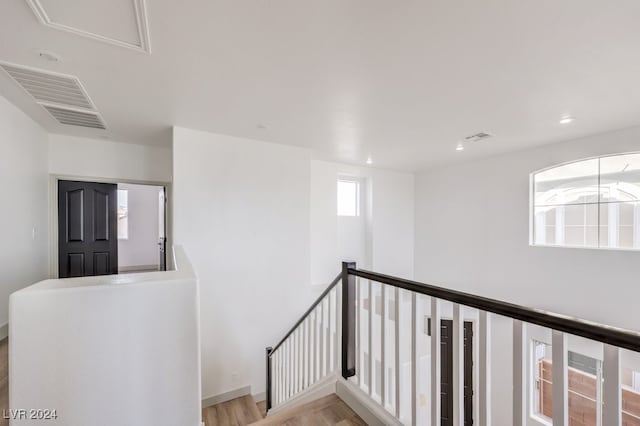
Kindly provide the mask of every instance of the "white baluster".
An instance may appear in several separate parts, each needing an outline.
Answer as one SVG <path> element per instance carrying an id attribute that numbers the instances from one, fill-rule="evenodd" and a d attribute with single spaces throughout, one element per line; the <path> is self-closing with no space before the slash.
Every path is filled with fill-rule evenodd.
<path id="1" fill-rule="evenodd" d="M 527 409 L 526 386 L 527 381 L 526 372 L 526 352 L 526 344 L 527 340 L 526 335 L 526 324 L 518 320 L 513 320 L 513 426 L 525 426 Z"/>
<path id="2" fill-rule="evenodd" d="M 357 277 L 355 282 L 356 288 L 356 353 L 355 362 L 357 375 L 355 377 L 356 385 L 360 388 L 362 381 L 362 376 L 363 374 L 361 366 L 361 315 L 362 307 L 361 302 L 360 279 L 361 278 Z"/>
<path id="3" fill-rule="evenodd" d="M 603 424 L 607 426 L 621 426 L 622 399 L 621 388 L 621 373 L 620 350 L 618 347 L 604 344 L 604 360 L 603 364 L 604 382 L 603 390 L 604 406 Z"/>
<path id="4" fill-rule="evenodd" d="M 278 363 L 279 365 L 278 370 L 279 378 L 278 382 L 279 390 L 278 395 L 279 393 L 279 402 L 277 403 L 281 403 L 284 399 L 284 387 L 283 364 L 283 353 L 282 346 L 281 346 L 278 351 Z"/>
<path id="5" fill-rule="evenodd" d="M 414 426 L 417 424 L 417 379 L 416 375 L 417 369 L 416 350 L 417 352 L 416 337 L 416 322 L 417 320 L 416 303 L 417 298 L 416 293 L 412 292 L 411 297 L 411 421 Z"/>
<path id="6" fill-rule="evenodd" d="M 271 359 L 272 365 L 272 406 L 277 406 L 279 402 L 279 372 L 278 353 L 273 351 Z M 269 392 L 269 389 L 266 390 Z"/>
<path id="7" fill-rule="evenodd" d="M 331 349 L 331 344 L 330 340 L 331 328 L 330 320 L 331 316 L 331 312 L 330 293 L 329 293 L 323 302 L 324 305 L 326 302 L 326 309 L 325 318 L 323 322 L 323 326 L 325 339 L 325 355 L 324 376 L 328 375 L 330 371 Z"/>
<path id="8" fill-rule="evenodd" d="M 284 397 L 285 401 L 288 400 L 291 394 L 290 391 L 291 387 L 290 378 L 290 370 L 291 362 L 290 353 L 289 340 L 288 337 L 284 344 L 285 351 L 284 364 L 285 388 L 285 395 Z"/>
<path id="9" fill-rule="evenodd" d="M 438 299 L 431 297 L 431 341 L 430 345 L 431 349 L 431 425 L 439 425 L 441 422 L 441 326 L 440 303 Z"/>
<path id="10" fill-rule="evenodd" d="M 394 304 L 395 316 L 395 360 L 394 370 L 395 382 L 395 414 L 396 418 L 400 418 L 400 290 L 396 286 L 395 291 L 395 300 Z"/>
<path id="11" fill-rule="evenodd" d="M 385 375 L 386 371 L 385 346 L 385 327 L 386 305 L 385 296 L 386 292 L 385 290 L 386 286 L 382 283 L 380 284 L 381 290 L 381 319 L 380 323 L 381 331 L 380 347 L 381 353 L 381 382 L 380 386 L 381 392 L 380 391 L 381 404 L 384 409 L 386 405 L 385 398 L 385 392 L 386 380 Z"/>
<path id="12" fill-rule="evenodd" d="M 292 346 L 292 353 L 293 357 L 292 361 L 292 383 L 293 395 L 297 394 L 298 390 L 297 375 L 298 356 L 297 349 L 297 329 L 291 334 Z"/>
<path id="13" fill-rule="evenodd" d="M 324 342 L 325 344 L 324 333 L 324 304 L 322 300 L 319 305 L 319 319 L 318 323 L 319 329 L 319 356 L 318 375 L 318 379 L 324 377 L 323 369 L 324 363 L 325 353 Z"/>
<path id="14" fill-rule="evenodd" d="M 309 378 L 310 386 L 316 382 L 316 372 L 315 367 L 317 360 L 316 332 L 316 319 L 315 310 L 310 314 L 311 319 L 310 324 L 310 357 L 309 374 Z"/>
<path id="15" fill-rule="evenodd" d="M 306 389 L 311 385 L 311 316 L 310 314 L 305 322 L 305 345 L 304 350 L 306 355 L 305 356 L 304 385 Z"/>
<path id="16" fill-rule="evenodd" d="M 372 396 L 373 394 L 373 361 L 374 359 L 372 353 L 373 348 L 372 341 L 373 315 L 374 306 L 373 293 L 373 284 L 369 279 L 368 284 L 368 298 L 369 302 L 368 319 L 368 381 L 368 387 L 369 395 Z"/>
<path id="17" fill-rule="evenodd" d="M 553 364 L 552 368 L 553 380 L 552 386 L 553 400 L 553 424 L 556 426 L 568 426 L 568 361 L 567 338 L 566 334 L 555 330 L 552 333 L 552 356 Z"/>
<path id="18" fill-rule="evenodd" d="M 304 388 L 304 332 L 304 328 L 302 323 L 298 328 L 298 337 L 299 341 L 298 344 L 298 360 L 299 358 L 298 367 L 298 387 L 301 392 Z"/>
<path id="19" fill-rule="evenodd" d="M 491 335 L 491 314 L 485 311 L 479 311 L 479 364 L 478 368 L 479 378 L 479 426 L 491 426 Z"/>
<path id="20" fill-rule="evenodd" d="M 342 284 L 339 284 L 336 288 L 336 326 L 334 354 L 335 359 L 335 363 L 334 363 L 337 374 L 341 375 L 341 368 L 342 364 L 340 346 L 342 335 Z M 358 341 L 356 337 L 356 361 L 357 359 Z M 358 335 L 357 321 L 358 315 L 356 315 L 356 336 Z M 355 305 L 359 307 L 359 300 Z M 355 282 L 356 288 L 358 288 L 357 281 Z M 355 366 L 358 366 L 357 361 Z M 359 308 L 355 311 L 358 312 Z"/>

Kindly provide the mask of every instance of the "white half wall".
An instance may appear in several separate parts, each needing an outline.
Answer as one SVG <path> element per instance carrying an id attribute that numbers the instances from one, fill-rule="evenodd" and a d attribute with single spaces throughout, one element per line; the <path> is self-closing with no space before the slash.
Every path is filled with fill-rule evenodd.
<path id="1" fill-rule="evenodd" d="M 567 248 L 535 247 L 529 245 L 529 189 L 531 172 L 564 162 L 595 156 L 621 152 L 640 151 L 640 128 L 633 128 L 471 162 L 445 166 L 419 174 L 416 181 L 416 247 L 415 276 L 420 281 L 614 325 L 639 330 L 640 321 L 638 277 L 640 273 L 640 252 Z M 511 424 L 511 382 L 511 326 L 498 318 L 494 335 L 493 361 L 494 365 L 494 424 Z"/>
<path id="2" fill-rule="evenodd" d="M 0 220 L 3 238 L 3 243 L 0 247 L 0 268 L 2 272 L 0 279 L 0 327 L 8 321 L 8 304 L 9 296 L 12 292 L 48 277 L 48 210 L 47 135 L 44 130 L 4 98 L 0 96 L 0 178 L 3 182 L 0 188 L 0 196 L 2 203 L 0 210 Z"/>
<path id="3" fill-rule="evenodd" d="M 309 152 L 304 149 L 174 127 L 174 236 L 188 251 L 200 278 L 201 304 L 202 371 L 203 399 L 250 385 L 254 394 L 265 392 L 265 348 L 275 344 L 307 308 L 312 301 L 309 279 Z"/>
<path id="4" fill-rule="evenodd" d="M 11 425 L 38 425 L 45 424 L 65 426 L 105 425 L 116 426 L 201 426 L 201 401 L 198 316 L 199 301 L 197 279 L 183 250 L 178 247 L 175 252 L 177 271 L 87 277 L 42 281 L 12 294 L 10 299 L 9 384 L 10 407 L 15 410 L 27 409 L 27 416 L 11 420 Z M 44 420 L 28 417 L 29 409 L 33 408 L 56 410 L 57 418 Z"/>
<path id="5" fill-rule="evenodd" d="M 116 142 L 104 140 L 52 134 L 49 137 L 49 173 L 55 175 L 74 176 L 109 179 L 121 179 L 126 181 L 171 182 L 172 155 L 171 149 L 167 148 Z"/>

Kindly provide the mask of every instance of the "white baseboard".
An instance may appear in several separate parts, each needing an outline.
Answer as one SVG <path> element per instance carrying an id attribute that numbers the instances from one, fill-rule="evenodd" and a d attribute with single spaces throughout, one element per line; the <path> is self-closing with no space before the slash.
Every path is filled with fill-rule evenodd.
<path id="1" fill-rule="evenodd" d="M 363 391 L 350 381 L 338 376 L 336 384 L 336 393 L 367 425 L 383 426 L 387 425 L 402 426 L 402 423 L 383 408 L 380 404 L 373 400 Z"/>
<path id="2" fill-rule="evenodd" d="M 126 266 L 122 266 L 118 268 L 118 272 L 121 273 L 134 272 L 153 271 L 157 271 L 159 270 L 159 266 L 158 264 L 154 264 L 152 265 L 144 265 Z"/>
<path id="3" fill-rule="evenodd" d="M 266 399 L 266 392 L 261 392 L 263 393 L 253 394 L 252 397 L 256 403 L 267 400 Z"/>
<path id="4" fill-rule="evenodd" d="M 8 322 L 1 326 L 0 327 L 0 340 L 2 340 L 8 337 L 8 331 L 9 329 Z"/>
<path id="5" fill-rule="evenodd" d="M 251 386 L 247 386 L 240 388 L 220 394 L 208 397 L 202 400 L 202 408 L 205 408 L 247 395 L 251 395 Z"/>
<path id="6" fill-rule="evenodd" d="M 305 403 L 311 402 L 322 397 L 336 393 L 336 384 L 337 378 L 336 374 L 330 374 L 284 403 L 270 409 L 267 415 L 268 416 L 281 412 Z"/>

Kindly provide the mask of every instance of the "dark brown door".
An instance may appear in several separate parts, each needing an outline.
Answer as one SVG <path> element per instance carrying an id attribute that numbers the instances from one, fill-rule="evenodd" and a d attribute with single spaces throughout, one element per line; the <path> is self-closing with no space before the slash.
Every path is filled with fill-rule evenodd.
<path id="1" fill-rule="evenodd" d="M 58 202 L 59 274 L 60 278 L 116 274 L 118 269 L 117 234 L 117 185 L 113 184 L 68 181 L 58 181 Z"/>
<path id="2" fill-rule="evenodd" d="M 453 320 L 441 320 L 441 426 L 453 426 L 453 330 Z M 473 425 L 473 380 L 473 322 L 464 322 L 464 329 L 464 425 L 469 426 Z"/>

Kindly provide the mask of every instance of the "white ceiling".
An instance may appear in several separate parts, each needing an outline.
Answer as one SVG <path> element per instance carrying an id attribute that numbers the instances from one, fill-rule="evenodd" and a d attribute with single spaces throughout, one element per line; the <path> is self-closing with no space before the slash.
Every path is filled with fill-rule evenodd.
<path id="1" fill-rule="evenodd" d="M 26 1 L 4 1 L 0 18 L 0 60 L 78 76 L 106 121 L 111 140 L 166 146 L 170 145 L 170 126 L 174 125 L 313 148 L 319 157 L 361 164 L 371 155 L 375 165 L 412 170 L 444 162 L 473 158 L 640 124 L 640 3 L 636 0 L 460 0 L 320 0 L 218 1 L 212 0 L 146 0 L 152 54 L 125 48 L 40 24 Z M 86 31 L 127 39 L 133 38 L 134 0 L 92 0 L 90 9 L 77 0 L 42 0 L 41 5 L 52 8 L 50 14 Z M 0 75 L 0 92 L 53 133 L 96 136 L 106 132 L 62 126 L 56 122 L 5 75 Z M 471 144 L 462 152 L 454 151 L 458 141 L 481 130 L 496 135 L 488 140 Z M 50 63 L 37 56 L 36 49 L 52 50 L 64 58 L 62 63 Z M 557 120 L 567 113 L 578 119 L 569 125 L 560 125 Z"/>

